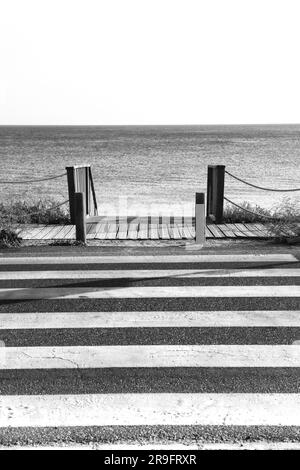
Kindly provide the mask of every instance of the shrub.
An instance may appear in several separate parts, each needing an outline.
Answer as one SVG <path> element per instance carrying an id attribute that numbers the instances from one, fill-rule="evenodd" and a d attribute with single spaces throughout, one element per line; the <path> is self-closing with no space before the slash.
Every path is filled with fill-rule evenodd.
<path id="1" fill-rule="evenodd" d="M 53 200 L 40 200 L 36 202 L 31 202 L 19 201 L 8 203 L 0 203 L 0 223 L 4 224 L 9 223 L 9 224 L 26 223 L 39 224 L 37 223 L 46 224 L 62 224 L 69 223 L 69 216 L 64 206 L 56 207 L 59 203 Z"/>
<path id="2" fill-rule="evenodd" d="M 300 210 L 299 203 L 294 201 L 289 198 L 284 198 L 282 202 L 274 209 L 274 220 L 268 224 L 268 229 L 271 235 L 280 241 L 297 242 L 300 236 Z"/>
<path id="3" fill-rule="evenodd" d="M 16 232 L 12 229 L 7 227 L 7 228 L 0 227 L 0 247 L 15 247 L 20 245 L 21 241 Z"/>
<path id="4" fill-rule="evenodd" d="M 271 217 L 272 215 L 271 211 L 263 208 L 257 205 L 252 205 L 245 201 L 239 204 L 243 209 L 241 209 L 237 207 L 230 204 L 226 205 L 224 209 L 223 220 L 226 223 L 242 223 L 261 222 L 267 219 L 260 216 L 264 216 Z M 244 209 L 256 213 L 252 214 L 243 210 Z M 255 214 L 260 214 L 256 216 Z"/>
<path id="5" fill-rule="evenodd" d="M 291 243 L 295 243 L 300 241 L 300 203 L 285 196 L 280 204 L 270 209 L 265 209 L 257 205 L 252 205 L 245 201 L 243 203 L 239 204 L 242 208 L 238 208 L 232 205 L 227 205 L 224 210 L 224 214 L 223 221 L 226 223 L 253 223 L 257 222 L 264 223 L 270 235 L 280 241 Z M 243 210 L 243 208 L 255 214 L 252 214 Z M 268 219 L 272 216 L 272 220 Z"/>

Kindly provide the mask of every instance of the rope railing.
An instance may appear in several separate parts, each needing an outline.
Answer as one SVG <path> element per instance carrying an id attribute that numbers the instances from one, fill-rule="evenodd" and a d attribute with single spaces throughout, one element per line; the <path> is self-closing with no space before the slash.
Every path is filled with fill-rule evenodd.
<path id="1" fill-rule="evenodd" d="M 278 215 L 277 217 L 268 216 L 264 214 L 258 213 L 245 208 L 227 198 L 227 197 L 224 196 L 224 200 L 225 200 L 231 204 L 248 213 L 252 215 L 267 219 L 272 220 L 277 220 L 279 219 Z"/>
<path id="2" fill-rule="evenodd" d="M 245 184 L 255 188 L 258 189 L 267 191 L 280 192 L 293 192 L 300 191 L 300 188 L 286 189 L 277 189 L 261 187 L 252 183 L 246 181 L 232 174 L 226 170 L 224 172 L 233 178 Z"/>
<path id="3" fill-rule="evenodd" d="M 16 181 L 0 180 L 0 184 L 26 184 L 39 182 L 51 180 L 58 178 L 60 178 L 66 176 L 67 173 L 65 171 L 65 173 L 58 175 L 42 178 L 30 180 Z"/>
<path id="4" fill-rule="evenodd" d="M 51 207 L 50 207 L 47 209 L 46 210 L 50 212 L 53 211 L 66 204 L 69 202 L 69 199 L 66 200 L 59 204 L 55 206 Z M 37 211 L 33 212 L 28 214 L 29 216 L 33 215 L 40 214 L 40 211 Z"/>

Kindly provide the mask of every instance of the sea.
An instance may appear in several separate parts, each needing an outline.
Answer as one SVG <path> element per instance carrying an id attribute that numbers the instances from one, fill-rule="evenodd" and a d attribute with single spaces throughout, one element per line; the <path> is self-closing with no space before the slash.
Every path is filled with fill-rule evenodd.
<path id="1" fill-rule="evenodd" d="M 41 199 L 51 199 L 60 203 L 68 198 L 66 176 L 44 182 L 18 183 L 41 178 L 63 174 L 66 166 L 91 164 L 99 210 L 100 214 L 139 215 L 193 215 L 196 192 L 206 192 L 207 165 L 225 165 L 227 171 L 255 185 L 273 189 L 300 188 L 300 125 L 223 125 L 211 126 L 197 125 L 192 126 L 0 126 L 0 202 L 23 200 L 31 202 Z M 300 204 L 300 192 L 281 193 L 259 190 L 244 184 L 226 174 L 225 183 L 225 197 L 239 204 L 244 201 L 267 208 L 274 208 L 284 204 L 288 197 L 293 204 Z"/>

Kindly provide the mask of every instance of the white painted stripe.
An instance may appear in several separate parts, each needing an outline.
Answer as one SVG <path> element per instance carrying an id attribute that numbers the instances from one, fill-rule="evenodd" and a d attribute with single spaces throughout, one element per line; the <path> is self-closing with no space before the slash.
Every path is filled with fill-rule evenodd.
<path id="1" fill-rule="evenodd" d="M 205 394 L 163 393 L 155 394 L 101 394 L 67 395 L 21 395 L 0 396 L 0 421 L 2 427 L 24 427 L 109 426 L 117 426 L 190 425 L 263 426 L 300 426 L 300 414 L 295 411 L 300 409 L 300 394 L 223 394 L 209 393 Z"/>
<path id="2" fill-rule="evenodd" d="M 25 271 L 12 271 L 0 272 L 0 280 L 23 280 L 46 279 L 134 279 L 149 278 L 153 279 L 170 277 L 183 278 L 203 278 L 214 277 L 218 278 L 223 277 L 227 278 L 248 277 L 300 277 L 300 269 L 297 268 L 283 269 L 272 268 L 256 269 L 198 269 L 150 270 L 88 270 L 80 271 L 82 270 Z"/>
<path id="3" fill-rule="evenodd" d="M 119 264 L 126 263 L 166 263 L 183 262 L 187 263 L 198 262 L 214 262 L 218 263 L 223 262 L 298 262 L 297 258 L 291 254 L 243 254 L 213 255 L 209 254 L 193 255 L 159 255 L 109 256 L 77 256 L 29 257 L 0 257 L 0 265 L 47 264 L 91 264 L 100 263 L 98 264 L 115 263 Z"/>
<path id="4" fill-rule="evenodd" d="M 134 445 L 135 444 L 104 444 L 96 442 L 91 442 L 88 444 L 83 444 L 79 443 L 75 444 L 60 442 L 60 444 L 52 444 L 46 445 L 34 444 L 30 445 L 6 446 L 0 445 L 0 450 L 70 450 L 113 450 L 122 451 L 134 450 L 138 451 L 143 450 L 180 450 L 180 449 L 188 451 L 194 450 L 194 451 L 199 449 L 199 446 L 195 445 L 192 446 L 188 444 L 157 444 L 158 441 L 156 439 L 156 444 L 142 444 L 142 443 Z M 299 448 L 300 450 L 300 443 Z"/>
<path id="5" fill-rule="evenodd" d="M 27 445 L 9 446 L 0 446 L 0 450 L 92 450 L 125 451 L 134 450 L 138 451 L 143 450 L 184 450 L 188 452 L 199 450 L 300 450 L 300 443 L 288 441 L 278 442 L 262 441 L 244 441 L 242 440 L 238 442 L 213 442 L 215 443 L 199 441 L 197 443 L 189 444 L 187 439 L 187 444 L 180 444 L 176 441 L 168 444 L 164 443 L 160 444 L 157 438 L 154 443 L 146 444 L 141 443 L 131 444 L 115 444 L 92 442 L 88 444 L 76 444 L 62 443 L 59 445 L 54 444 L 46 446 L 47 445 L 32 444 L 31 446 Z"/>
<path id="6" fill-rule="evenodd" d="M 223 442 L 207 443 L 199 444 L 198 449 L 201 450 L 300 450 L 300 443 L 295 442 L 291 442 L 287 440 L 282 442 L 260 441 L 245 441 L 241 440 L 240 442 Z M 174 450 L 176 447 L 174 444 Z"/>
<path id="7" fill-rule="evenodd" d="M 121 287 L 78 287 L 74 288 L 70 287 L 56 288 L 14 288 L 0 289 L 0 299 L 4 300 L 33 299 L 89 299 L 130 298 L 134 299 L 139 298 L 198 298 L 211 297 L 215 298 L 232 297 L 240 298 L 245 297 L 300 297 L 300 286 L 295 285 L 281 286 L 276 285 L 272 286 L 262 286 L 257 286 L 170 286 Z"/>
<path id="8" fill-rule="evenodd" d="M 300 345 L 171 345 L 127 345 L 125 346 L 68 346 L 46 347 L 0 347 L 0 369 L 51 369 L 55 368 L 62 369 L 85 368 L 110 368 L 121 367 L 125 368 L 140 367 L 146 368 L 151 367 L 270 367 L 300 367 Z"/>
<path id="9" fill-rule="evenodd" d="M 300 311 L 188 311 L 134 311 L 130 312 L 72 312 L 0 313 L 0 329 L 31 329 L 72 328 L 126 328 L 149 327 L 167 327 L 171 328 L 180 327 L 300 327 Z"/>

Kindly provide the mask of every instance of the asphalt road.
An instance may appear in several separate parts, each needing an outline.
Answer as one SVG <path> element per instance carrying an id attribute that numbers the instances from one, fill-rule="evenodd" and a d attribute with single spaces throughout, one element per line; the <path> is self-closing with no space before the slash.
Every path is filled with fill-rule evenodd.
<path id="1" fill-rule="evenodd" d="M 159 393 L 206 394 L 298 394 L 300 390 L 300 378 L 299 367 L 209 367 L 190 367 L 188 362 L 185 367 L 142 367 L 39 369 L 0 369 L 0 397 L 25 395 L 29 396 L 66 394 L 71 395 L 139 393 L 155 394 Z M 300 320 L 298 326 L 238 326 L 181 327 L 175 326 L 161 327 L 41 328 L 38 324 L 33 328 L 23 328 L 22 322 L 16 329 L 1 327 L 0 338 L 7 348 L 34 347 L 124 345 L 284 345 L 288 346 L 300 342 Z M 157 442 L 164 443 L 173 441 L 188 443 L 214 442 L 283 441 L 300 442 L 300 425 L 252 425 L 183 425 L 81 426 L 80 421 L 77 426 L 17 427 L 0 426 L 0 445 L 39 445 L 73 443 Z M 138 298 L 102 299 L 1 299 L 0 304 L 0 316 L 5 313 L 64 312 L 108 312 L 189 311 L 282 311 L 300 311 L 299 297 L 261 297 L 149 298 L 142 297 Z M 44 287 L 118 288 L 156 286 L 221 286 L 292 286 L 300 286 L 300 276 L 216 278 L 218 277 L 188 278 L 167 277 L 148 279 L 38 279 L 38 271 L 53 271 L 58 269 L 56 264 L 1 264 L 1 257 L 66 255 L 66 250 L 44 247 L 43 249 L 0 252 L 0 272 L 7 272 L 7 279 L 0 280 L 0 289 L 34 289 Z M 294 247 L 279 248 L 265 245 L 251 252 L 259 253 L 291 253 L 299 262 L 254 262 L 250 265 L 246 262 L 218 262 L 217 268 L 228 270 L 278 268 L 285 270 L 300 268 L 299 250 Z M 216 263 L 187 261 L 183 263 L 133 263 L 129 265 L 109 264 L 110 270 L 121 270 L 204 269 L 208 271 L 216 268 Z M 67 251 L 70 255 L 155 254 L 157 249 L 123 249 L 110 247 L 106 249 L 71 249 Z M 87 264 L 68 264 L 67 270 L 99 270 L 108 269 L 106 264 L 89 264 L 87 258 Z M 9 279 L 10 273 L 24 270 L 37 272 L 37 279 Z M 234 246 L 230 252 L 225 250 L 207 249 L 198 253 L 228 254 L 233 253 L 249 253 L 250 249 Z M 164 248 L 159 253 L 193 256 L 194 252 Z"/>

